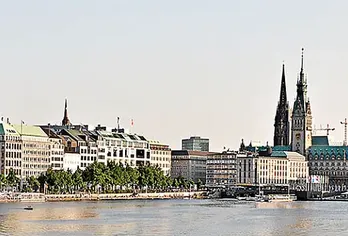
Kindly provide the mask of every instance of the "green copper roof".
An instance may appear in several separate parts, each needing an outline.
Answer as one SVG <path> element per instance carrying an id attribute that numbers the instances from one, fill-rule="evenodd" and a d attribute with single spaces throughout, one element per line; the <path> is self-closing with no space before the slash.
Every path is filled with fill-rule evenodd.
<path id="1" fill-rule="evenodd" d="M 312 146 L 308 149 L 308 153 L 309 159 L 320 158 L 326 159 L 330 159 L 334 158 L 334 159 L 346 157 L 347 160 L 348 151 L 348 147 L 346 146 L 331 146 L 327 145 L 325 146 Z"/>
<path id="2" fill-rule="evenodd" d="M 4 134 L 8 135 L 19 136 L 18 132 L 9 124 L 5 123 L 1 123 L 0 126 L 0 135 L 6 135 Z"/>
<path id="3" fill-rule="evenodd" d="M 329 144 L 328 136 L 312 136 L 312 146 L 328 146 Z"/>
<path id="4" fill-rule="evenodd" d="M 287 154 L 283 151 L 272 151 L 271 157 L 287 157 Z"/>
<path id="5" fill-rule="evenodd" d="M 291 151 L 291 146 L 275 146 L 271 149 L 274 151 Z"/>
<path id="6" fill-rule="evenodd" d="M 45 137 L 49 137 L 47 135 L 40 127 L 36 126 L 26 125 L 27 124 L 19 125 L 15 125 L 14 123 L 13 127 L 20 135 L 27 136 Z"/>

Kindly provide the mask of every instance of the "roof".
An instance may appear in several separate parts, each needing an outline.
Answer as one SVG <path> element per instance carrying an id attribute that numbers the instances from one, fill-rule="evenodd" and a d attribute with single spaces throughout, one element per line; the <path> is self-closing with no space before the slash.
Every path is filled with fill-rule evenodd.
<path id="1" fill-rule="evenodd" d="M 192 155 L 201 156 L 205 156 L 213 154 L 218 154 L 213 152 L 198 151 L 182 150 L 172 150 L 172 156 L 177 156 Z"/>
<path id="2" fill-rule="evenodd" d="M 329 144 L 328 136 L 312 136 L 312 146 L 328 146 Z"/>
<path id="3" fill-rule="evenodd" d="M 287 157 L 287 156 L 286 152 L 282 151 L 272 151 L 271 157 Z"/>
<path id="4" fill-rule="evenodd" d="M 82 138 L 80 137 L 82 136 L 86 135 L 85 134 L 78 130 L 68 129 L 63 129 L 62 131 L 64 134 L 64 132 L 71 136 L 73 138 L 77 141 L 83 142 L 86 141 Z"/>
<path id="5" fill-rule="evenodd" d="M 308 154 L 309 159 L 316 158 L 332 159 L 333 158 L 347 157 L 348 150 L 348 146 L 333 146 L 325 145 L 327 146 L 322 145 L 324 146 L 311 146 L 308 150 Z"/>
<path id="6" fill-rule="evenodd" d="M 18 132 L 14 129 L 12 125 L 5 123 L 0 123 L 0 135 L 6 135 L 4 134 L 14 136 L 19 136 Z"/>
<path id="7" fill-rule="evenodd" d="M 292 149 L 293 148 L 289 145 L 290 146 L 275 146 L 271 149 L 274 151 L 291 151 Z"/>
<path id="8" fill-rule="evenodd" d="M 13 128 L 21 135 L 26 136 L 46 137 L 48 137 L 47 135 L 40 127 L 36 126 L 28 125 L 24 124 L 20 125 L 16 124 L 12 124 Z"/>
<path id="9" fill-rule="evenodd" d="M 46 128 L 41 128 L 47 135 L 48 137 L 53 138 L 61 139 L 62 138 L 58 136 L 53 130 Z"/>
<path id="10" fill-rule="evenodd" d="M 285 152 L 285 153 L 290 160 L 293 159 L 297 159 L 302 158 L 300 159 L 306 160 L 306 157 L 301 154 L 297 152 L 292 151 L 290 152 Z"/>

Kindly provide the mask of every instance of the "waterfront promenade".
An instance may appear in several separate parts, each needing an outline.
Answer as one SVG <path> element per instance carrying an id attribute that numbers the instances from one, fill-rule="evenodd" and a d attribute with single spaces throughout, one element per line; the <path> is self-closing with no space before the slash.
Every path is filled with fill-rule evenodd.
<path id="1" fill-rule="evenodd" d="M 204 198 L 204 191 L 192 191 L 190 192 L 169 192 L 147 193 L 119 193 L 97 194 L 80 193 L 78 194 L 54 194 L 32 193 L 14 193 L 2 194 L 0 197 L 0 202 L 46 202 L 69 201 L 90 201 L 113 200 L 129 200 L 136 199 L 134 200 L 151 199 L 200 199 Z"/>

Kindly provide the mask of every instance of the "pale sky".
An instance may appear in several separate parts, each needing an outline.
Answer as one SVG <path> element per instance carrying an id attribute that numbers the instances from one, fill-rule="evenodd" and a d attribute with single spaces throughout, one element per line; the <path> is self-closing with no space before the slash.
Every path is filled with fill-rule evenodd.
<path id="1" fill-rule="evenodd" d="M 348 83 L 348 34 L 346 30 L 348 1 L 273 1 L 259 0 L 249 1 L 161 0 L 115 1 L 64 0 L 56 1 L 15 1 L 1 0 L 0 5 L 0 76 L 2 87 L 1 115 L 7 117 L 15 124 L 23 120 L 29 124 L 61 123 L 65 97 L 69 102 L 69 117 L 73 124 L 85 123 L 93 125 L 100 124 L 115 127 L 117 115 L 121 118 L 121 124 L 129 129 L 130 119 L 134 119 L 133 131 L 150 139 L 156 139 L 168 144 L 175 150 L 181 147 L 181 139 L 194 135 L 210 138 L 212 151 L 221 151 L 223 147 L 237 148 L 242 137 L 249 143 L 251 139 L 273 144 L 274 118 L 279 95 L 282 64 L 285 60 L 287 86 L 289 102 L 292 107 L 296 89 L 296 80 L 300 67 L 301 47 L 305 48 L 305 72 L 308 76 L 308 92 L 311 102 L 314 122 L 316 126 L 329 124 L 336 128 L 333 134 L 338 141 L 343 140 L 343 126 L 338 123 L 348 116 L 346 92 Z"/>

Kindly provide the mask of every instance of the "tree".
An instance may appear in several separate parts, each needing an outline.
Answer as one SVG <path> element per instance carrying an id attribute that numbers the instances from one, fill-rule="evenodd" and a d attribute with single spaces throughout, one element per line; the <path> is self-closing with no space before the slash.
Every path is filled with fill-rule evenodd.
<path id="1" fill-rule="evenodd" d="M 15 174 L 12 168 L 11 168 L 8 175 L 6 177 L 7 184 L 12 187 L 17 187 L 18 183 L 19 183 L 19 179 Z"/>
<path id="2" fill-rule="evenodd" d="M 30 190 L 36 192 L 38 191 L 36 190 L 38 190 L 40 186 L 40 181 L 39 183 L 38 179 L 33 176 L 30 176 L 27 182 L 28 182 Z"/>
<path id="3" fill-rule="evenodd" d="M 6 185 L 7 183 L 7 182 L 6 178 L 4 174 L 0 174 L 0 190 L 2 190 L 3 185 Z"/>
<path id="4" fill-rule="evenodd" d="M 201 179 L 198 179 L 197 184 L 196 182 L 197 186 L 197 190 L 198 188 L 199 190 L 202 185 L 202 183 Z"/>

